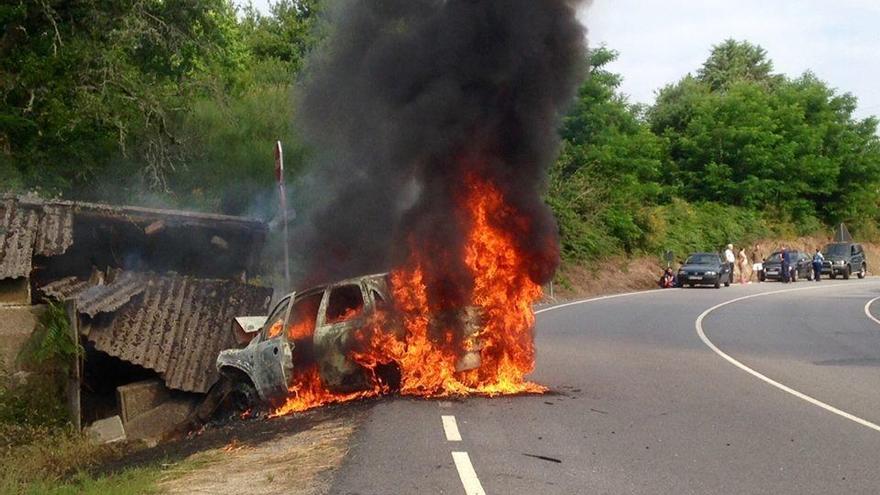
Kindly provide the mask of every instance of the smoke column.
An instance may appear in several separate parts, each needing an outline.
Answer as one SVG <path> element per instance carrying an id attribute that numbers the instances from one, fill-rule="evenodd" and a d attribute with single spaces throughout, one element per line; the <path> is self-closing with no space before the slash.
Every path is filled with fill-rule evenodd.
<path id="1" fill-rule="evenodd" d="M 557 225 L 542 197 L 547 171 L 558 151 L 557 125 L 586 70 L 586 31 L 576 18 L 577 1 L 557 0 L 368 0 L 339 2 L 332 12 L 332 31 L 326 43 L 313 54 L 298 102 L 297 119 L 306 142 L 313 151 L 312 167 L 301 188 L 309 197 L 309 211 L 292 236 L 292 250 L 299 257 L 300 287 L 391 269 L 404 261 L 413 248 L 436 254 L 427 270 L 431 287 L 452 303 L 467 296 L 468 284 L 462 265 L 463 234 L 461 224 L 453 221 L 455 202 L 470 172 L 492 180 L 516 214 L 503 228 L 517 233 L 518 251 L 528 254 L 530 279 L 539 284 L 550 280 L 558 264 Z"/>

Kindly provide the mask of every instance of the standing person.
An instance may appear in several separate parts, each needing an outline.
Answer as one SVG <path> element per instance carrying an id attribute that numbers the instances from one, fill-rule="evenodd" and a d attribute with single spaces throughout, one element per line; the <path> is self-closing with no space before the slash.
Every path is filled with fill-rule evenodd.
<path id="1" fill-rule="evenodd" d="M 783 246 L 781 252 L 781 268 L 783 280 L 784 283 L 790 283 L 791 279 L 791 263 L 790 265 L 791 257 L 790 252 L 787 247 Z"/>
<path id="2" fill-rule="evenodd" d="M 753 248 L 751 254 L 752 266 L 752 270 L 751 275 L 755 277 L 758 282 L 762 281 L 761 280 L 760 273 L 763 269 L 763 258 L 762 251 L 760 245 L 756 243 Z"/>
<path id="3" fill-rule="evenodd" d="M 732 244 L 728 244 L 724 252 L 724 258 L 728 267 L 730 271 L 729 280 L 731 283 L 734 282 L 734 269 L 736 260 L 735 257 Z"/>
<path id="4" fill-rule="evenodd" d="M 819 282 L 821 278 L 821 273 L 824 261 L 824 256 L 821 252 L 820 248 L 817 248 L 812 258 L 812 266 L 814 274 L 814 281 Z"/>
<path id="5" fill-rule="evenodd" d="M 740 284 L 746 284 L 749 280 L 750 275 L 748 271 L 748 258 L 743 247 L 738 252 L 737 258 L 737 262 L 740 272 Z"/>

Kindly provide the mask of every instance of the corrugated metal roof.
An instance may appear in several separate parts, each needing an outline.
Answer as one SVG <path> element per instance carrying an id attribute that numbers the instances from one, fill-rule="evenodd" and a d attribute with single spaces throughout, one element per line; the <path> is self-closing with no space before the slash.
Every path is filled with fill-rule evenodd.
<path id="1" fill-rule="evenodd" d="M 76 277 L 66 277 L 41 287 L 40 291 L 46 296 L 57 300 L 62 301 L 72 298 L 77 294 L 89 288 L 92 284 L 87 280 L 81 280 Z"/>
<path id="2" fill-rule="evenodd" d="M 70 207 L 45 205 L 42 209 L 42 214 L 40 218 L 39 229 L 35 247 L 35 254 L 46 256 L 57 256 L 63 254 L 73 243 L 73 212 Z"/>
<path id="3" fill-rule="evenodd" d="M 22 209 L 13 201 L 4 201 L 2 205 L 2 216 L 0 216 L 0 229 L 2 236 L 0 240 L 0 279 L 26 277 L 30 272 L 35 240 L 39 217 L 37 211 L 28 208 Z"/>
<path id="4" fill-rule="evenodd" d="M 109 285 L 88 285 L 74 294 L 69 288 L 81 283 L 65 279 L 42 288 L 45 294 L 63 294 L 77 300 L 79 313 L 112 313 L 94 319 L 82 329 L 99 350 L 129 362 L 157 371 L 170 388 L 186 391 L 205 393 L 218 378 L 214 363 L 220 350 L 236 346 L 230 322 L 237 316 L 266 314 L 272 294 L 271 289 L 223 280 L 206 280 L 174 275 L 161 276 L 150 274 L 122 273 Z M 134 282 L 141 284 L 139 294 L 131 293 Z"/>
<path id="5" fill-rule="evenodd" d="M 70 208 L 63 206 L 33 205 L 25 205 L 14 199 L 8 199 L 0 202 L 0 279 L 25 277 L 30 274 L 33 255 L 53 256 L 62 254 L 73 244 L 73 217 Z"/>
<path id="6" fill-rule="evenodd" d="M 100 313 L 114 312 L 130 301 L 132 297 L 141 293 L 147 288 L 149 277 L 145 274 L 133 272 L 121 272 L 111 283 L 94 285 L 75 295 L 78 312 L 93 317 Z"/>

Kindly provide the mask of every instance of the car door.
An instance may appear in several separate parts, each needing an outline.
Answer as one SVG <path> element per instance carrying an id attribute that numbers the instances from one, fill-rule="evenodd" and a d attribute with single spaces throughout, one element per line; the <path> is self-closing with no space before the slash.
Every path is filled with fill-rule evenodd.
<path id="1" fill-rule="evenodd" d="M 255 369 L 253 378 L 257 387 L 266 398 L 271 398 L 286 395 L 293 365 L 292 360 L 292 352 L 287 338 L 287 334 L 284 330 L 287 326 L 293 294 L 279 302 L 273 310 L 261 331 L 261 339 L 255 344 L 254 353 Z"/>
<path id="2" fill-rule="evenodd" d="M 852 248 L 853 252 L 852 261 L 852 267 L 854 272 L 858 272 L 861 268 L 862 264 L 865 261 L 864 252 L 861 245 L 855 244 Z"/>
<path id="3" fill-rule="evenodd" d="M 339 391 L 348 391 L 362 387 L 360 367 L 349 359 L 346 354 L 350 347 L 353 331 L 364 325 L 368 314 L 368 298 L 360 281 L 336 285 L 326 289 L 318 317 L 314 340 L 314 347 L 322 380 L 329 388 Z"/>

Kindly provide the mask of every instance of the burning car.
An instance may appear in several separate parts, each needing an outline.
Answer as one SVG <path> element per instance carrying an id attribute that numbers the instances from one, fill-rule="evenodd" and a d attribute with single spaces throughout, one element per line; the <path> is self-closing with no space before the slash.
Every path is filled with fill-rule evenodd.
<path id="1" fill-rule="evenodd" d="M 253 335 L 246 347 L 221 351 L 215 364 L 225 380 L 224 393 L 235 392 L 240 408 L 257 400 L 272 404 L 283 399 L 300 386 L 303 374 L 310 374 L 309 370 L 316 370 L 318 376 L 313 378 L 332 394 L 352 394 L 375 389 L 378 382 L 387 392 L 399 385 L 400 372 L 391 362 L 367 368 L 353 358 L 363 339 L 365 329 L 375 329 L 394 342 L 403 343 L 405 335 L 405 326 L 396 315 L 389 274 L 377 274 L 350 279 L 289 294 L 280 300 L 266 318 L 237 319 L 239 334 L 246 333 Z M 478 368 L 481 361 L 477 338 L 482 322 L 479 310 L 473 306 L 460 311 L 442 312 L 433 317 L 432 325 L 460 325 L 470 340 L 456 363 L 456 372 L 464 372 Z M 251 325 L 251 331 L 243 327 L 243 323 Z"/>

